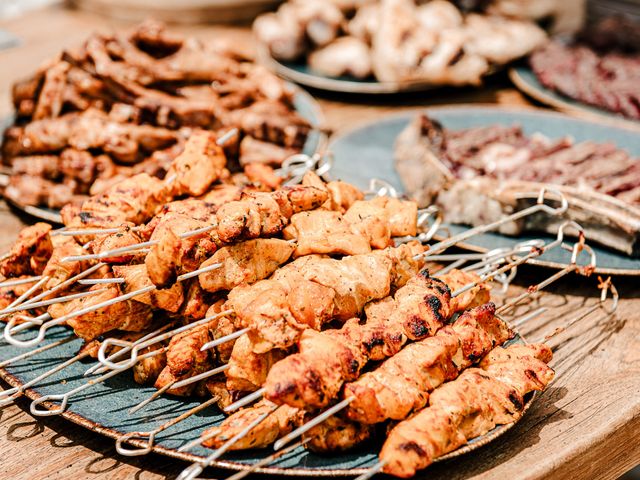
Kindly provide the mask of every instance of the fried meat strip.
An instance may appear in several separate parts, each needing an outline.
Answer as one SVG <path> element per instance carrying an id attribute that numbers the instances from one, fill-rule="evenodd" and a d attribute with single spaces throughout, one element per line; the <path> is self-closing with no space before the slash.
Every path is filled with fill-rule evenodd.
<path id="1" fill-rule="evenodd" d="M 355 398 L 347 408 L 346 414 L 352 420 L 364 423 L 378 423 L 388 419 L 400 420 L 406 418 L 411 412 L 424 407 L 428 401 L 429 393 L 446 381 L 456 378 L 462 370 L 477 362 L 495 346 L 503 343 L 514 335 L 504 322 L 495 316 L 495 307 L 491 302 L 463 313 L 452 325 L 442 328 L 435 336 L 429 337 L 409 345 L 392 357 L 383 362 L 378 368 L 363 375 L 355 381 L 345 385 L 344 394 L 345 398 Z"/>
<path id="2" fill-rule="evenodd" d="M 383 472 L 403 478 L 413 477 L 418 470 L 426 468 L 437 458 L 462 446 L 471 439 L 491 431 L 495 426 L 515 422 L 522 414 L 525 403 L 523 397 L 533 391 L 543 391 L 553 379 L 555 373 L 547 364 L 552 358 L 551 350 L 544 344 L 530 345 L 513 345 L 504 349 L 499 346 L 485 357 L 480 364 L 480 368 L 471 368 L 462 373 L 456 380 L 444 384 L 432 393 L 428 407 L 412 417 L 396 425 L 391 431 L 380 452 L 380 458 L 385 464 Z"/>
<path id="3" fill-rule="evenodd" d="M 253 339 L 255 353 L 264 353 L 273 348 L 286 348 L 293 346 L 305 329 L 320 330 L 323 325 L 332 320 L 345 321 L 361 313 L 366 303 L 388 296 L 392 289 L 401 287 L 417 272 L 422 260 L 415 260 L 414 256 L 423 250 L 420 244 L 407 244 L 396 248 L 389 248 L 362 255 L 349 256 L 339 260 L 314 255 L 300 258 L 276 271 L 270 279 L 261 281 L 251 286 L 238 286 L 229 293 L 228 304 L 236 314 L 238 328 L 250 328 L 249 336 Z"/>
<path id="4" fill-rule="evenodd" d="M 39 222 L 34 225 L 25 228 L 21 230 L 16 241 L 12 246 L 5 258 L 0 263 L 0 273 L 5 277 L 15 277 L 23 275 L 41 275 L 53 252 L 53 246 L 50 235 L 51 227 L 48 223 Z"/>
<path id="5" fill-rule="evenodd" d="M 86 340 L 92 340 L 112 330 L 118 330 L 138 332 L 150 327 L 152 319 L 152 312 L 149 306 L 133 300 L 126 300 L 104 307 L 92 312 L 69 319 L 66 324 L 73 328 L 74 332 L 77 336 Z M 88 290 L 92 291 L 101 290 L 100 293 L 82 298 L 72 300 L 66 303 L 50 305 L 47 312 L 55 319 L 70 313 L 116 298 L 123 294 L 116 284 L 106 286 L 102 285 L 94 285 Z"/>
<path id="6" fill-rule="evenodd" d="M 210 292 L 215 292 L 223 290 L 230 290 L 241 284 L 251 284 L 268 277 L 281 265 L 289 259 L 296 247 L 293 243 L 278 239 L 254 239 L 221 248 L 212 256 L 200 265 L 201 269 L 210 265 L 221 264 L 220 268 L 200 274 L 199 281 L 202 288 Z"/>

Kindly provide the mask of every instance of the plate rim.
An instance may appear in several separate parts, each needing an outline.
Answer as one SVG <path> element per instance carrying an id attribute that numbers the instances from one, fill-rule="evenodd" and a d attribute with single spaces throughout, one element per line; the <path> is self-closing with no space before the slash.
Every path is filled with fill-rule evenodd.
<path id="1" fill-rule="evenodd" d="M 540 391 L 535 391 L 528 394 L 528 398 L 518 419 L 510 423 L 497 426 L 491 431 L 480 437 L 473 443 L 468 443 L 449 453 L 435 459 L 432 463 L 440 463 L 472 452 L 494 441 L 517 425 L 540 395 Z M 274 467 L 265 466 L 255 469 L 253 473 L 284 476 L 331 477 L 344 477 L 364 474 L 369 471 L 371 467 L 362 467 L 334 469 L 321 468 L 311 469 L 300 468 Z M 116 440 L 125 433 L 92 420 L 81 414 L 73 412 L 67 408 L 59 416 L 90 431 L 111 439 Z M 150 450 L 154 453 L 188 462 L 198 462 L 206 457 L 201 456 L 158 445 L 154 445 Z M 240 462 L 216 460 L 208 467 L 239 471 L 249 470 L 253 465 Z M 7 370 L 7 366 L 0 368 L 0 377 L 12 387 L 20 387 L 25 384 L 15 375 Z M 517 342 L 525 345 L 529 343 L 516 327 L 509 323 L 514 334 L 513 338 L 504 343 Z M 32 400 L 36 400 L 44 396 L 31 387 L 24 390 L 22 395 Z M 145 442 L 135 439 L 131 439 L 126 442 L 141 449 L 146 446 Z M 43 406 L 49 409 L 55 406 L 52 402 L 43 402 Z M 33 416 L 37 421 L 39 417 Z M 175 401 L 181 401 L 178 397 Z"/>
<path id="2" fill-rule="evenodd" d="M 354 133 L 382 122 L 392 121 L 396 119 L 407 118 L 422 112 L 433 112 L 431 113 L 472 110 L 484 112 L 488 110 L 499 112 L 532 115 L 532 116 L 561 118 L 602 127 L 624 129 L 635 135 L 638 135 L 638 127 L 631 125 L 626 125 L 630 122 L 619 124 L 607 121 L 604 125 L 595 118 L 588 118 L 577 116 L 571 116 L 564 112 L 551 110 L 532 106 L 515 107 L 489 103 L 473 103 L 471 104 L 459 104 L 443 106 L 431 106 L 403 109 L 402 111 L 385 114 L 377 119 L 363 121 L 335 132 L 329 139 L 327 150 L 330 151 L 335 142 L 342 140 Z M 626 269 L 602 267 L 596 267 L 594 273 L 603 275 L 640 276 L 640 269 Z M 563 269 L 568 265 L 548 260 L 531 259 L 527 263 L 536 266 L 553 269 Z M 464 242 L 460 242 L 456 245 L 462 249 L 477 253 L 486 253 L 487 249 Z"/>
<path id="3" fill-rule="evenodd" d="M 508 72 L 509 78 L 518 90 L 535 100 L 578 118 L 595 121 L 600 121 L 615 126 L 628 127 L 636 130 L 640 130 L 640 121 L 635 121 L 602 108 L 585 104 L 547 88 L 540 84 L 540 86 L 534 85 L 529 82 L 522 76 L 521 71 L 527 71 L 533 73 L 532 69 L 523 65 L 511 67 Z"/>

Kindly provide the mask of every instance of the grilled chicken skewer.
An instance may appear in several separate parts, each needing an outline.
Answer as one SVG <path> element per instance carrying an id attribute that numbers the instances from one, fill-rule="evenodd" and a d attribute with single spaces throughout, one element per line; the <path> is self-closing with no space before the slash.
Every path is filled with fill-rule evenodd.
<path id="1" fill-rule="evenodd" d="M 430 395 L 429 406 L 409 419 L 401 422 L 392 429 L 380 452 L 380 462 L 372 469 L 371 473 L 381 470 L 385 473 L 404 478 L 413 477 L 418 470 L 426 468 L 435 459 L 464 445 L 469 440 L 489 432 L 496 426 L 516 422 L 521 416 L 525 405 L 524 396 L 531 392 L 545 390 L 554 377 L 554 371 L 547 365 L 552 359 L 551 349 L 543 344 L 513 345 L 506 348 L 497 347 L 484 357 L 477 368 L 468 369 L 456 379 L 441 386 Z M 370 473 L 358 478 L 370 478 Z"/>

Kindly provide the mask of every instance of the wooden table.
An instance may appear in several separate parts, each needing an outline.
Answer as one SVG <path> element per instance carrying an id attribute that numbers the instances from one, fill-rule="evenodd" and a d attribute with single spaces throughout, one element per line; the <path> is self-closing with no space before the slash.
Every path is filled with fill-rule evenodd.
<path id="1" fill-rule="evenodd" d="M 599 313 L 585 319 L 554 340 L 562 342 L 553 361 L 559 377 L 519 424 L 502 438 L 470 455 L 431 468 L 420 477 L 431 479 L 549 479 L 614 479 L 640 462 L 640 294 L 638 279 L 619 278 L 616 282 L 622 297 L 616 316 L 608 318 Z M 20 400 L 17 404 L 0 411 L 0 478 L 14 479 L 129 478 L 143 479 L 174 478 L 185 465 L 178 461 L 156 455 L 139 458 L 127 458 L 116 455 L 113 442 L 58 418 L 32 418 L 28 412 L 28 401 Z M 19 36 L 22 42 L 19 47 L 0 52 L 0 115 L 10 114 L 9 91 L 14 79 L 27 75 L 43 61 L 65 47 L 78 43 L 94 30 L 121 26 L 126 24 L 83 13 L 54 8 L 33 13 L 0 25 Z M 367 121 L 389 112 L 421 106 L 449 103 L 494 103 L 515 106 L 531 106 L 523 96 L 511 87 L 504 75 L 498 75 L 482 90 L 445 90 L 392 97 L 349 97 L 324 94 L 319 101 L 325 113 L 327 126 L 338 130 L 362 121 Z M 596 300 L 595 278 L 584 280 L 571 276 L 522 309 L 544 305 L 551 307 L 549 313 L 530 322 L 523 330 L 530 340 L 537 340 L 574 314 L 579 307 Z M 200 27 L 178 27 L 204 37 L 224 36 L 243 46 L 250 47 L 250 34 L 246 27 Z M 0 243 L 0 251 L 5 251 L 21 225 L 21 221 L 0 204 L 0 223 L 3 233 Z M 519 280 L 521 286 L 540 280 L 550 272 L 529 268 Z M 210 471 L 212 477 L 225 478 L 226 472 Z"/>

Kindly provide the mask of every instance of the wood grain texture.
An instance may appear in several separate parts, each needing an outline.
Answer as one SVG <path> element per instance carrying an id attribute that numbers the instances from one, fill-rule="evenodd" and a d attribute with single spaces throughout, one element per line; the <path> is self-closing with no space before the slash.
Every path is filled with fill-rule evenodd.
<path id="1" fill-rule="evenodd" d="M 464 457 L 432 467 L 418 477 L 428 479 L 613 479 L 640 462 L 640 287 L 640 280 L 631 278 L 617 281 L 622 298 L 615 317 L 607 317 L 601 313 L 586 318 L 552 341 L 559 344 L 553 364 L 559 377 L 516 427 L 492 444 Z M 16 405 L 0 410 L 0 478 L 23 479 L 130 478 L 143 479 L 174 478 L 185 465 L 178 461 L 155 455 L 134 459 L 117 456 L 112 441 L 57 418 L 35 419 L 28 414 L 28 402 L 20 401 Z M 33 13 L 0 26 L 18 35 L 24 41 L 20 47 L 0 52 L 0 116 L 11 112 L 9 93 L 13 79 L 27 75 L 46 58 L 82 40 L 93 30 L 126 26 L 126 24 L 85 13 L 55 8 Z M 489 80 L 485 89 L 444 90 L 388 97 L 339 96 L 318 92 L 328 126 L 334 129 L 348 128 L 391 112 L 422 106 L 456 103 L 494 103 L 513 106 L 530 106 L 521 94 L 510 86 L 504 74 Z M 576 313 L 579 308 L 597 301 L 595 279 L 584 280 L 571 276 L 550 288 L 548 292 L 518 309 L 518 315 L 542 305 L 551 307 L 546 314 L 530 322 L 521 332 L 530 340 L 539 340 Z M 204 37 L 224 37 L 243 47 L 250 48 L 250 32 L 242 27 L 176 27 Z M 5 251 L 21 226 L 21 221 L 1 203 L 0 208 L 0 251 Z M 525 268 L 518 281 L 522 287 L 545 277 L 549 271 Z M 226 478 L 227 472 L 209 471 L 210 478 Z"/>

